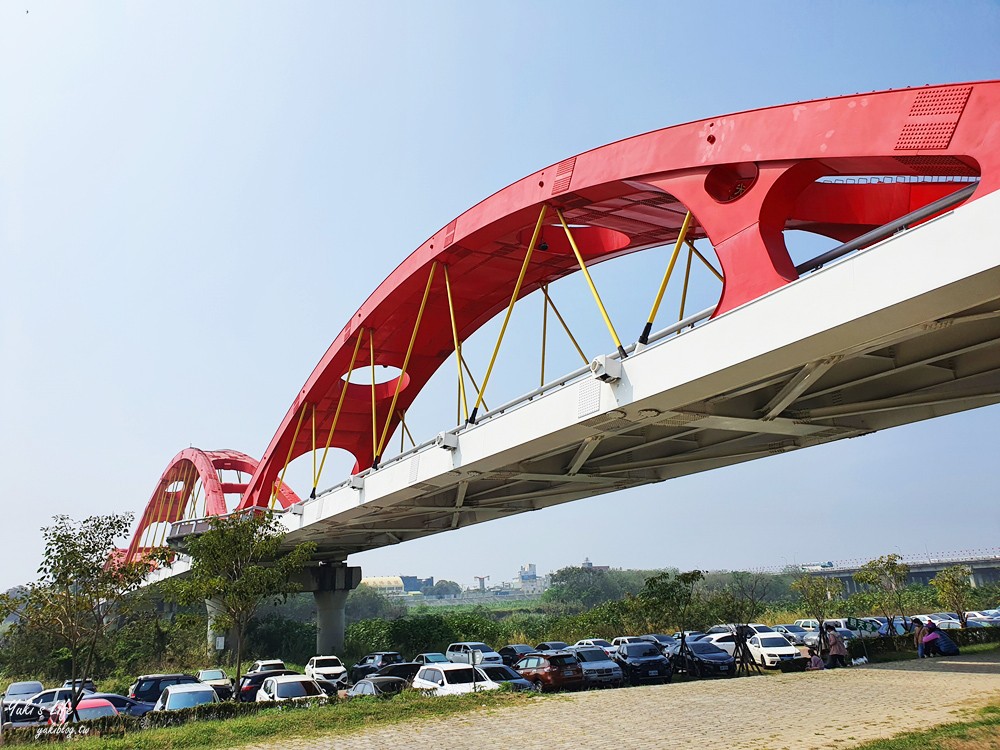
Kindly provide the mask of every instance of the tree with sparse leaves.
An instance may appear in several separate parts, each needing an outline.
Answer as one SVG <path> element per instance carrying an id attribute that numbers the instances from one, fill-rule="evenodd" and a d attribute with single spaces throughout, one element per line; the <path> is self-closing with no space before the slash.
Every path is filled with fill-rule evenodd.
<path id="1" fill-rule="evenodd" d="M 877 608 L 887 619 L 887 634 L 895 634 L 894 619 L 897 614 L 902 619 L 904 611 L 904 598 L 910 569 L 898 554 L 889 554 L 867 562 L 852 576 L 857 583 L 867 586 Z"/>
<path id="2" fill-rule="evenodd" d="M 241 673 L 245 635 L 249 623 L 264 602 L 300 590 L 290 579 L 303 569 L 317 547 L 313 542 L 302 543 L 287 551 L 282 550 L 285 534 L 276 515 L 270 510 L 256 509 L 247 512 L 213 518 L 209 530 L 185 540 L 185 552 L 190 558 L 190 570 L 186 575 L 169 578 L 163 584 L 164 596 L 183 605 L 213 601 L 218 611 L 212 615 L 213 627 L 234 631 L 236 641 L 235 658 L 238 683 Z"/>
<path id="3" fill-rule="evenodd" d="M 826 639 L 824 629 L 824 622 L 828 615 L 832 613 L 843 590 L 843 585 L 839 579 L 818 576 L 802 575 L 791 584 L 791 589 L 800 595 L 804 609 L 811 618 L 817 620 L 819 632 L 821 650 L 825 648 Z"/>
<path id="4" fill-rule="evenodd" d="M 973 594 L 973 590 L 971 582 L 971 570 L 968 566 L 958 565 L 946 568 L 935 576 L 930 583 L 936 589 L 938 598 L 942 605 L 948 609 L 957 613 L 962 627 L 967 627 L 967 620 L 965 612 L 970 605 Z"/>
<path id="5" fill-rule="evenodd" d="M 115 540 L 127 538 L 132 522 L 132 514 L 112 514 L 104 516 L 93 516 L 78 523 L 63 515 L 54 516 L 54 525 L 43 528 L 44 552 L 38 571 L 39 579 L 21 590 L 18 596 L 0 595 L 0 611 L 5 616 L 15 612 L 20 619 L 13 627 L 41 634 L 59 644 L 68 655 L 74 688 L 72 703 L 74 710 L 83 693 L 82 680 L 90 676 L 100 649 L 119 618 L 125 614 L 130 603 L 130 595 L 140 587 L 150 568 L 149 562 L 129 562 L 119 553 Z"/>

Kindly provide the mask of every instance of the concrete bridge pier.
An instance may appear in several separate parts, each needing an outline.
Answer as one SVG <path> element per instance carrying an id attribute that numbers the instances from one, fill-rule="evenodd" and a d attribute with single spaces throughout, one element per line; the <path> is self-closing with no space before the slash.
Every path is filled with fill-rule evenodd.
<path id="1" fill-rule="evenodd" d="M 316 651 L 318 655 L 339 654 L 343 652 L 345 636 L 345 612 L 346 600 L 349 592 L 359 585 L 362 575 L 361 568 L 340 563 L 334 563 L 308 568 L 303 575 L 303 590 L 313 592 L 317 608 L 317 624 Z"/>
<path id="2" fill-rule="evenodd" d="M 207 618 L 207 650 L 209 657 L 213 659 L 213 664 L 218 657 L 219 651 L 217 648 L 217 638 L 227 636 L 227 632 L 217 627 L 215 621 L 217 617 L 223 613 L 221 601 L 217 598 L 205 599 Z M 230 644 L 226 643 L 223 645 L 227 646 Z"/>

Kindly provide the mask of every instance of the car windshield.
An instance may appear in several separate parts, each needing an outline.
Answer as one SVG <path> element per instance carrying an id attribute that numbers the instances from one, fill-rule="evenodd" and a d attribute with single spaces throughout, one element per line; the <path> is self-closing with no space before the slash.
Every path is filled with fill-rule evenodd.
<path id="1" fill-rule="evenodd" d="M 700 641 L 690 642 L 688 646 L 692 652 L 699 654 L 712 654 L 725 653 L 724 651 L 711 643 Z"/>
<path id="2" fill-rule="evenodd" d="M 653 657 L 661 655 L 656 647 L 648 643 L 638 643 L 636 644 L 628 644 L 626 648 L 626 652 L 629 657 L 635 657 L 639 658 L 644 657 Z"/>
<path id="3" fill-rule="evenodd" d="M 789 647 L 788 641 L 783 638 L 775 637 L 769 637 L 765 638 L 762 638 L 760 642 L 762 647 L 772 648 L 785 647 Z"/>
<path id="4" fill-rule="evenodd" d="M 470 643 L 468 645 L 470 649 L 475 650 L 482 652 L 489 652 L 493 650 L 490 647 L 483 643 Z"/>
<path id="5" fill-rule="evenodd" d="M 40 682 L 27 682 L 23 683 L 14 683 L 9 686 L 5 693 L 7 697 L 20 696 L 32 696 L 40 692 L 44 689 Z"/>
<path id="6" fill-rule="evenodd" d="M 205 670 L 201 672 L 201 680 L 222 680 L 226 679 L 226 673 L 222 670 Z"/>
<path id="7" fill-rule="evenodd" d="M 424 661 L 428 663 L 446 663 L 448 660 L 443 654 L 439 653 L 430 653 L 423 655 Z"/>
<path id="8" fill-rule="evenodd" d="M 581 650 L 576 652 L 579 661 L 584 662 L 604 661 L 608 660 L 608 656 L 603 650 L 594 648 L 594 649 Z"/>
<path id="9" fill-rule="evenodd" d="M 462 669 L 448 670 L 444 672 L 445 679 L 450 684 L 468 684 L 474 681 L 480 681 L 480 676 L 475 674 L 472 668 L 468 667 Z"/>
<path id="10" fill-rule="evenodd" d="M 795 633 L 802 632 L 806 632 L 804 628 L 796 625 L 786 625 L 782 626 L 786 631 Z"/>
<path id="11" fill-rule="evenodd" d="M 214 698 L 215 694 L 213 690 L 208 689 L 203 691 L 195 691 L 175 693 L 170 694 L 166 704 L 166 708 L 172 710 L 192 707 L 206 703 L 214 702 Z"/>
<path id="12" fill-rule="evenodd" d="M 310 680 L 303 680 L 299 681 L 284 682 L 277 685 L 276 694 L 277 698 L 295 698 L 320 695 L 322 692 L 315 683 Z"/>
<path id="13" fill-rule="evenodd" d="M 498 682 L 521 679 L 521 675 L 511 668 L 504 665 L 482 666 L 481 670 L 491 681 Z"/>
<path id="14" fill-rule="evenodd" d="M 341 667 L 343 666 L 339 658 L 331 657 L 330 658 L 316 659 L 314 663 L 314 668 L 330 668 Z"/>
<path id="15" fill-rule="evenodd" d="M 612 644 L 608 641 L 603 639 L 592 639 L 591 642 L 593 645 L 598 646 L 605 648 L 611 648 Z"/>
<path id="16" fill-rule="evenodd" d="M 117 714 L 116 709 L 110 704 L 105 706 L 99 706 L 88 708 L 78 708 L 77 712 L 80 720 L 85 721 L 109 716 L 113 716 Z"/>
<path id="17" fill-rule="evenodd" d="M 554 655 L 547 658 L 553 666 L 571 666 L 579 663 L 577 658 L 575 656 L 568 654 L 563 655 Z"/>

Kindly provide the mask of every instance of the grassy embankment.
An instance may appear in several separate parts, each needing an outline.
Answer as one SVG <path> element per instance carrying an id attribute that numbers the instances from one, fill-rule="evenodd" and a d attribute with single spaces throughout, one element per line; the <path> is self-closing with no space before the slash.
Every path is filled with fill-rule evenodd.
<path id="1" fill-rule="evenodd" d="M 961 721 L 938 726 L 930 729 L 904 733 L 888 739 L 873 741 L 856 747 L 852 750 L 991 750 L 1000 746 L 1000 703 L 995 703 L 981 709 L 971 718 Z"/>

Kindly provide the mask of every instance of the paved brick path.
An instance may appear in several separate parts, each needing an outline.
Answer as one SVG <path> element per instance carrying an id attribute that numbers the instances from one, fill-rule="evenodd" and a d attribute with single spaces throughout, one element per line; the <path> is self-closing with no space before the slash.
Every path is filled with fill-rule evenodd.
<path id="1" fill-rule="evenodd" d="M 579 693 L 530 705 L 371 729 L 342 738 L 310 738 L 253 746 L 259 750 L 367 750 L 405 746 L 409 750 L 481 750 L 485 747 L 502 747 L 523 750 L 619 750 L 629 747 L 679 749 L 802 750 L 849 747 L 861 742 L 957 720 L 967 710 L 1000 699 L 1000 651 L 982 654 L 834 670 L 743 679 L 715 680 Z"/>

